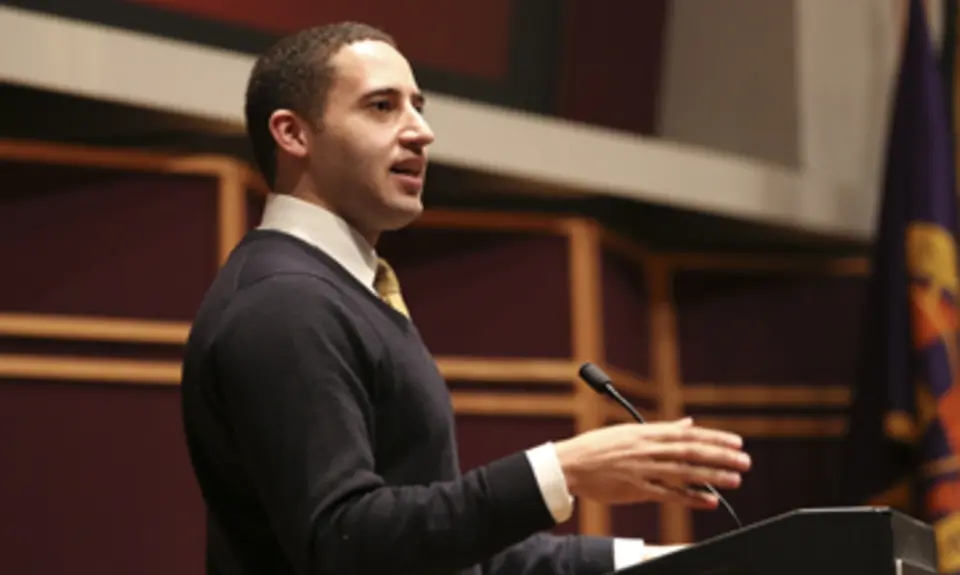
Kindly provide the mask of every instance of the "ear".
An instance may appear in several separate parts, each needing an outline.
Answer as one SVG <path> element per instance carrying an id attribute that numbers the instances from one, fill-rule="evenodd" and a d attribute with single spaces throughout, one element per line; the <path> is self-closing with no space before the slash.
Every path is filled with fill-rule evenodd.
<path id="1" fill-rule="evenodd" d="M 269 120 L 269 128 L 279 150 L 298 158 L 304 158 L 308 152 L 309 135 L 306 123 L 300 117 L 290 110 L 280 109 L 273 112 Z"/>

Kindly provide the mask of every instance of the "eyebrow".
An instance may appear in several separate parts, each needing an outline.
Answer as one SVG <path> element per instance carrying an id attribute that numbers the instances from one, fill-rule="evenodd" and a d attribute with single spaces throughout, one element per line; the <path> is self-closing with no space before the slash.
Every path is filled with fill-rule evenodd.
<path id="1" fill-rule="evenodd" d="M 375 89 L 364 96 L 364 100 L 368 100 L 378 97 L 388 96 L 395 97 L 401 95 L 401 91 L 396 88 L 387 88 Z M 426 98 L 422 92 L 417 91 L 410 96 L 416 106 L 423 107 L 426 103 Z"/>

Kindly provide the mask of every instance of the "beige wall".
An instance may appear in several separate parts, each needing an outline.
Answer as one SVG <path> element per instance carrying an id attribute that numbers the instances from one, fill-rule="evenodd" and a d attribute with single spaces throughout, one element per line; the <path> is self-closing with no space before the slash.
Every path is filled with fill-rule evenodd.
<path id="1" fill-rule="evenodd" d="M 780 0 L 724 0 L 720 2 L 704 2 L 700 0 L 672 0 L 670 9 L 660 110 L 660 133 L 666 138 L 748 156 L 793 168 L 799 165 L 796 110 L 798 94 L 794 62 L 795 58 L 794 19 L 791 2 Z"/>
<path id="2" fill-rule="evenodd" d="M 816 202 L 836 202 L 852 215 L 875 210 L 885 147 L 890 94 L 896 70 L 903 0 L 726 0 L 708 3 L 696 0 L 672 0 L 660 114 L 660 132 L 665 138 L 683 143 L 701 145 L 800 170 L 819 180 L 835 182 L 842 196 L 817 198 Z M 935 43 L 942 36 L 943 20 L 939 1 L 928 3 L 928 15 Z"/>

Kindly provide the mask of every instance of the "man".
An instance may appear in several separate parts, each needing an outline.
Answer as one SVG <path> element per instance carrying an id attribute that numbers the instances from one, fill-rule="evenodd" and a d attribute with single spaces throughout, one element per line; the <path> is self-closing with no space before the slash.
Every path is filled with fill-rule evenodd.
<path id="1" fill-rule="evenodd" d="M 258 59 L 249 81 L 246 109 L 248 130 L 259 166 L 272 190 L 260 228 L 247 234 L 224 265 L 199 310 L 187 344 L 182 389 L 184 422 L 191 458 L 208 511 L 207 571 L 216 574 L 373 574 L 494 573 L 502 575 L 604 573 L 642 559 L 643 542 L 593 537 L 559 537 L 540 533 L 570 518 L 576 496 L 616 503 L 671 500 L 710 509 L 718 502 L 688 485 L 709 482 L 723 488 L 735 488 L 750 463 L 737 436 L 694 426 L 690 421 L 609 427 L 512 455 L 460 475 L 454 437 L 454 419 L 446 385 L 407 314 L 390 269 L 375 253 L 379 234 L 408 225 L 420 214 L 428 148 L 435 138 L 423 115 L 424 100 L 410 67 L 387 34 L 363 24 L 344 23 L 306 30 L 282 40 Z"/>

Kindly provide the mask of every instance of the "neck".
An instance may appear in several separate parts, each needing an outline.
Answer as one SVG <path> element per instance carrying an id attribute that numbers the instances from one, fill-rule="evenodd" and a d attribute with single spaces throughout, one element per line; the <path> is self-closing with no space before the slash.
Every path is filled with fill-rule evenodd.
<path id="1" fill-rule="evenodd" d="M 301 200 L 321 207 L 343 219 L 371 246 L 375 248 L 379 239 L 380 232 L 366 229 L 356 221 L 334 205 L 319 189 L 312 180 L 302 173 L 294 179 L 284 182 L 278 177 L 274 192 L 278 194 L 286 194 Z"/>

